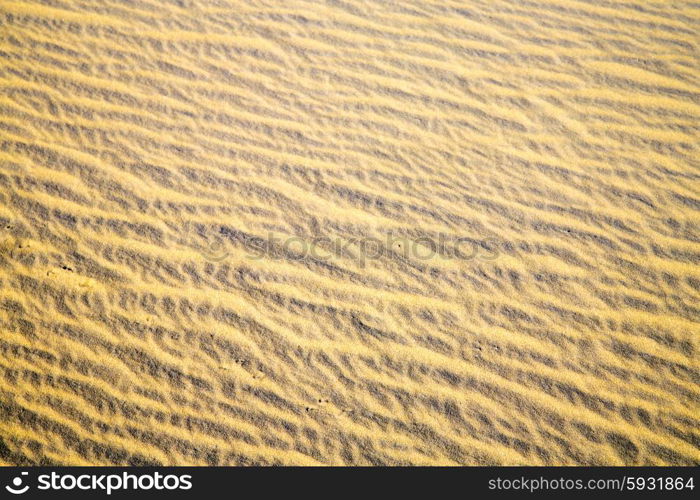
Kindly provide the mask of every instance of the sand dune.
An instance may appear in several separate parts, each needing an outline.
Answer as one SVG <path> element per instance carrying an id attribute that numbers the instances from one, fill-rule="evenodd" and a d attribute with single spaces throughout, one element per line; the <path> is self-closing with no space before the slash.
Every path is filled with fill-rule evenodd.
<path id="1" fill-rule="evenodd" d="M 22 0 L 0 2 L 0 464 L 202 464 L 532 464 L 697 464 L 700 459 L 700 8 L 697 3 L 656 1 L 354 0 Z"/>

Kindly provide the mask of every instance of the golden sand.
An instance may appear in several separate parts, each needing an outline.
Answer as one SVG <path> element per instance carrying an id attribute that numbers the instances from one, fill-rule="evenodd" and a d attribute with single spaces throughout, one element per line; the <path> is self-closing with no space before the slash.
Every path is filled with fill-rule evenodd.
<path id="1" fill-rule="evenodd" d="M 0 464 L 529 464 L 697 464 L 700 460 L 700 8 L 697 3 L 637 0 L 469 1 L 20 0 L 0 4 Z"/>

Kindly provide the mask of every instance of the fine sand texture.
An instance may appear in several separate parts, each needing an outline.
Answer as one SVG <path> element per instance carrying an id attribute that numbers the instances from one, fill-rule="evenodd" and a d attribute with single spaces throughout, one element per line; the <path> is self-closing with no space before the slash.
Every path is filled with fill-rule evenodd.
<path id="1" fill-rule="evenodd" d="M 1 0 L 0 16 L 0 464 L 135 465 L 435 465 L 700 464 L 700 4 L 691 1 L 599 0 Z"/>

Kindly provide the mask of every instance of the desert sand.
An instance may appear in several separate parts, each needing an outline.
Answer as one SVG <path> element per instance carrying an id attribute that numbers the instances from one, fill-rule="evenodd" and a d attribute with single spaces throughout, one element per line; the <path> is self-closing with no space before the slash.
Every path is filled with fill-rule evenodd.
<path id="1" fill-rule="evenodd" d="M 700 5 L 684 1 L 348 0 L 2 0 L 0 12 L 0 463 L 7 465 L 267 465 L 679 465 L 700 463 Z"/>

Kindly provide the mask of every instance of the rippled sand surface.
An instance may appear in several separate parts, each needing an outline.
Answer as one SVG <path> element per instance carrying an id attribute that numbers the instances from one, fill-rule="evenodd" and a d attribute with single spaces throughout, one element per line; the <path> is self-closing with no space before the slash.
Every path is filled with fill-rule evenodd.
<path id="1" fill-rule="evenodd" d="M 486 0 L 285 0 L 2 0 L 0 12 L 0 464 L 697 464 L 700 460 L 700 5 L 684 1 Z"/>

